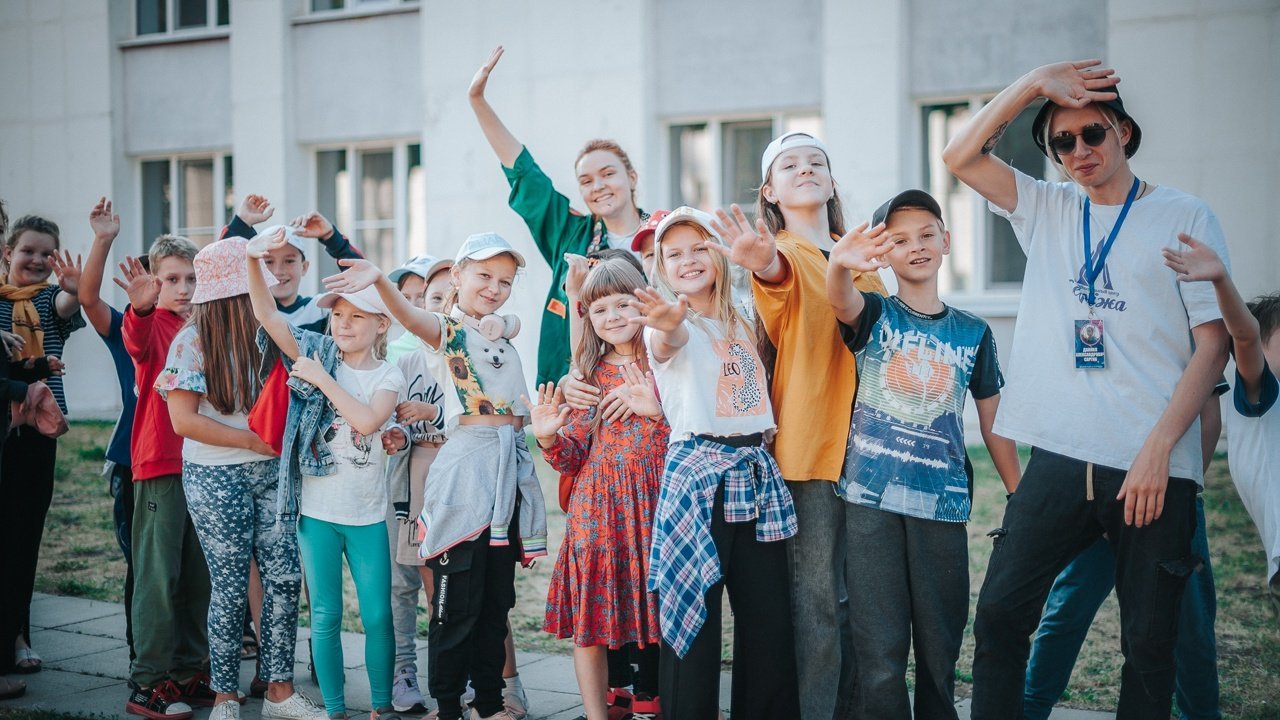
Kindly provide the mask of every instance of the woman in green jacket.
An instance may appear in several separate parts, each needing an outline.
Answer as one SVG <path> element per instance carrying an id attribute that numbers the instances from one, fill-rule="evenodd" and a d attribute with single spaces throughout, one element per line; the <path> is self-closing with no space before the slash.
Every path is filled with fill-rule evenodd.
<path id="1" fill-rule="evenodd" d="M 571 352 L 568 325 L 568 303 L 563 286 L 568 266 L 564 253 L 583 255 L 607 247 L 632 250 L 632 239 L 648 215 L 634 204 L 637 175 L 626 153 L 614 141 L 598 139 L 588 142 L 574 162 L 579 190 L 590 214 L 584 215 L 572 209 L 568 198 L 558 192 L 528 152 L 502 122 L 484 95 L 489 76 L 504 52 L 500 45 L 475 75 L 469 89 L 469 101 L 485 136 L 498 158 L 511 188 L 508 203 L 525 221 L 540 252 L 552 269 L 552 282 L 544 305 L 538 349 L 537 383 L 558 382 L 569 370 Z"/>

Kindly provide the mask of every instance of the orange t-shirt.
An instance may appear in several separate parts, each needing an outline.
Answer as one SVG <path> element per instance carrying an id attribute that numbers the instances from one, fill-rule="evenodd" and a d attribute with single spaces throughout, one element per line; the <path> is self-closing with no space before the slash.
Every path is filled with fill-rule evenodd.
<path id="1" fill-rule="evenodd" d="M 778 284 L 765 284 L 753 275 L 752 285 L 757 314 L 777 351 L 770 394 L 778 426 L 773 451 L 784 478 L 791 481 L 818 480 L 838 481 L 844 461 L 857 380 L 855 358 L 841 339 L 837 320 L 826 293 L 827 259 L 817 247 L 805 239 L 784 230 L 777 235 L 777 247 L 785 262 L 786 276 Z M 887 294 L 884 286 L 876 274 L 855 276 L 854 285 L 859 291 Z"/>

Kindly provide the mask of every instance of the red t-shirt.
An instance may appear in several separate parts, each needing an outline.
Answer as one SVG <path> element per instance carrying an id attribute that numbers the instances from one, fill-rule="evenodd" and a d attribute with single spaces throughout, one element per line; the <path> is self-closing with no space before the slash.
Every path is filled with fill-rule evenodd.
<path id="1" fill-rule="evenodd" d="M 158 307 L 145 316 L 138 316 L 130 306 L 125 313 L 122 330 L 125 346 L 133 360 L 138 397 L 131 439 L 132 474 L 135 482 L 164 476 L 181 474 L 183 438 L 173 430 L 166 402 L 154 389 L 155 380 L 164 368 L 171 342 L 186 321 L 177 314 Z"/>

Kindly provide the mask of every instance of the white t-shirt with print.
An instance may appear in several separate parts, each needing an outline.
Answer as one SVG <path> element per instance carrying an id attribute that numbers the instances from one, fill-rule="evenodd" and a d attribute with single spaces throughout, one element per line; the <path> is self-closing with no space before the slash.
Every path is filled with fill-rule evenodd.
<path id="1" fill-rule="evenodd" d="M 1182 283 L 1162 262 L 1161 248 L 1180 248 L 1177 233 L 1187 233 L 1209 245 L 1227 263 L 1227 249 L 1219 222 L 1203 200 L 1163 185 L 1134 202 L 1095 284 L 1095 315 L 1104 322 L 1105 369 L 1084 370 L 1075 368 L 1075 321 L 1088 318 L 1087 287 L 1083 279 L 1083 191 L 1073 183 L 1052 183 L 1034 179 L 1016 170 L 1017 206 L 1011 214 L 991 204 L 991 211 L 1010 220 L 1027 261 L 1007 378 L 994 428 L 1000 435 L 1083 461 L 1127 470 L 1168 404 L 1193 352 L 1191 329 L 1222 317 L 1209 282 Z M 1198 419 L 1175 445 L 1170 457 L 1169 476 L 1193 479 L 1203 485 Z M 1091 242 L 1095 256 L 1112 229 L 1122 207 L 1091 205 Z"/>
<path id="2" fill-rule="evenodd" d="M 706 319 L 685 319 L 689 342 L 665 362 L 657 362 L 652 353 L 653 329 L 645 328 L 644 337 L 664 413 L 671 428 L 670 443 L 684 440 L 693 435 L 727 436 L 772 432 L 776 427 L 768 393 L 764 368 L 757 354 L 754 343 L 741 329 L 733 339 L 727 339 L 716 324 Z"/>
<path id="3" fill-rule="evenodd" d="M 363 435 L 350 426 L 341 416 L 336 415 L 325 436 L 335 463 L 335 474 L 317 477 L 303 474 L 300 503 L 300 514 L 320 520 L 347 525 L 370 525 L 384 520 L 388 501 L 383 473 L 385 458 L 380 431 L 370 435 Z M 406 378 L 396 365 L 384 361 L 378 367 L 368 370 L 356 370 L 341 362 L 334 375 L 339 385 L 364 405 L 369 405 L 380 390 L 390 390 L 399 397 L 405 392 Z"/>

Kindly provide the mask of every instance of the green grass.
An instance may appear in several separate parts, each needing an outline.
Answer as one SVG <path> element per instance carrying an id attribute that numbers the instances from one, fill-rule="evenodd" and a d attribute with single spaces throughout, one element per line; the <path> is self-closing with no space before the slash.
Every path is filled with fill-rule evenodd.
<path id="1" fill-rule="evenodd" d="M 1218 599 L 1217 635 L 1223 717 L 1249 720 L 1280 717 L 1280 625 L 1268 602 L 1264 586 L 1265 560 L 1258 535 L 1230 480 L 1225 457 L 1218 457 L 1209 471 L 1204 500 Z M 60 442 L 55 494 L 45 532 L 37 582 L 38 591 L 118 602 L 122 599 L 123 562 L 115 543 L 107 484 L 101 474 L 103 450 L 111 434 L 111 424 L 76 422 Z M 555 639 L 541 630 L 548 581 L 564 528 L 564 518 L 555 502 L 557 476 L 538 458 L 538 468 L 548 506 L 550 557 L 540 559 L 533 569 L 517 571 L 517 605 L 510 618 L 521 652 L 570 653 L 569 642 Z M 1113 711 L 1118 697 L 1120 665 L 1118 609 L 1113 596 L 1102 607 L 1087 639 L 1061 704 L 1070 707 Z M 1005 494 L 984 449 L 971 449 L 976 475 L 973 519 L 969 524 L 971 585 L 970 619 L 992 546 L 985 533 L 1000 524 Z M 966 697 L 971 691 L 972 634 L 969 626 L 957 669 L 957 695 Z M 344 629 L 360 629 L 354 591 L 348 578 Z M 0 709 L 0 720 L 54 720 L 61 715 Z M 731 662 L 731 615 L 726 608 L 723 658 Z M 419 635 L 426 635 L 426 609 L 419 613 Z"/>

